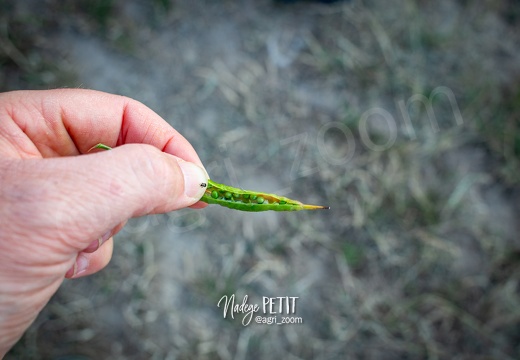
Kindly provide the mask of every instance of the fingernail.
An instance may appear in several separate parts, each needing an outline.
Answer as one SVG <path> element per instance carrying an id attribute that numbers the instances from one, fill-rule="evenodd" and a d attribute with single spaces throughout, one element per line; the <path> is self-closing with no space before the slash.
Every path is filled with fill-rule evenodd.
<path id="1" fill-rule="evenodd" d="M 74 277 L 79 275 L 85 271 L 86 271 L 89 265 L 89 259 L 85 256 L 81 254 L 79 254 L 76 260 L 76 262 L 74 268 Z"/>
<path id="2" fill-rule="evenodd" d="M 76 259 L 73 266 L 69 269 L 65 275 L 66 278 L 73 278 L 79 275 L 85 271 L 88 268 L 89 264 L 89 260 L 86 256 L 79 254 Z"/>
<path id="3" fill-rule="evenodd" d="M 200 167 L 192 163 L 179 160 L 178 163 L 184 177 L 184 185 L 185 183 L 184 193 L 186 196 L 197 200 L 201 198 L 205 191 L 207 184 L 208 177 L 205 171 Z"/>
<path id="4" fill-rule="evenodd" d="M 101 236 L 98 240 L 100 244 L 99 244 L 101 247 L 101 243 L 102 244 L 108 240 L 112 235 L 112 230 L 107 231 L 103 236 Z"/>

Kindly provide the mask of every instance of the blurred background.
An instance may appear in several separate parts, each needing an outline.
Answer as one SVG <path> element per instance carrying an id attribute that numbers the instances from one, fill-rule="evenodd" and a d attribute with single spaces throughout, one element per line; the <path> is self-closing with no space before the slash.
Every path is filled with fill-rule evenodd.
<path id="1" fill-rule="evenodd" d="M 520 5 L 519 1 L 411 0 L 353 0 L 324 4 L 300 1 L 242 0 L 154 0 L 28 1 L 0 0 L 0 89 L 90 88 L 133 97 L 154 109 L 193 144 L 213 180 L 244 188 L 283 194 L 308 203 L 332 206 L 330 211 L 287 213 L 242 213 L 215 206 L 135 219 L 116 237 L 113 260 L 105 271 L 87 278 L 66 282 L 6 359 L 516 359 L 520 358 L 520 210 Z M 304 323 L 284 326 L 253 324 L 242 326 L 241 317 L 226 320 L 217 304 L 223 295 L 231 295 L 261 304 L 262 296 L 299 296 L 296 314 Z"/>

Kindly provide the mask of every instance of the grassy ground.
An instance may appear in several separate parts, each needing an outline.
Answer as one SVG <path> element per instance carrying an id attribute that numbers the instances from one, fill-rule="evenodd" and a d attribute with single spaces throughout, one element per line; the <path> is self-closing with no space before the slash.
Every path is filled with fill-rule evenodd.
<path id="1" fill-rule="evenodd" d="M 0 0 L 0 89 L 7 90 L 21 88 L 84 87 L 124 94 L 141 100 L 167 119 L 192 142 L 214 180 L 248 188 L 283 193 L 309 203 L 331 205 L 329 212 L 281 214 L 242 214 L 214 206 L 201 211 L 190 210 L 133 220 L 118 236 L 113 260 L 105 271 L 85 279 L 66 282 L 8 358 L 47 359 L 141 358 L 166 359 L 418 359 L 512 359 L 520 357 L 520 242 L 518 237 L 520 128 L 520 8 L 515 1 L 353 1 L 326 6 L 310 4 L 275 5 L 269 1 L 95 1 L 18 3 Z M 235 293 L 240 301 L 246 293 L 252 303 L 261 303 L 262 296 L 299 296 L 296 313 L 304 324 L 281 326 L 251 324 L 244 327 L 239 319 L 223 319 L 219 298 Z"/>

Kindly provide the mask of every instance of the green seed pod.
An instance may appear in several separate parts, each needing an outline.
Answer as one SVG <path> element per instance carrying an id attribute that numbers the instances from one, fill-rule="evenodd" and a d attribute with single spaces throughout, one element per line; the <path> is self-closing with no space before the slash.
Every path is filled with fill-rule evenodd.
<path id="1" fill-rule="evenodd" d="M 284 197 L 272 194 L 255 192 L 245 190 L 231 187 L 223 184 L 216 183 L 209 179 L 206 191 L 201 200 L 210 204 L 216 204 L 236 210 L 255 212 L 271 210 L 278 211 L 294 211 L 303 210 L 328 209 L 328 207 L 302 204 L 301 202 Z M 215 198 L 213 196 L 214 191 L 218 194 L 224 194 L 224 196 Z"/>

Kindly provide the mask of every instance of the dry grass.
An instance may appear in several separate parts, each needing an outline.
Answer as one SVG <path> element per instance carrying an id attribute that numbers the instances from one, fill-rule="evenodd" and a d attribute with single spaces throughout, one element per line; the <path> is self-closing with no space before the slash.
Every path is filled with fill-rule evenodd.
<path id="1" fill-rule="evenodd" d="M 299 5 L 275 7 L 268 1 L 249 2 L 173 1 L 145 5 L 138 2 L 106 2 L 101 14 L 80 5 L 63 10 L 77 14 L 77 25 L 66 18 L 55 21 L 48 40 L 62 46 L 56 58 L 76 74 L 66 85 L 91 87 L 137 97 L 155 109 L 191 140 L 215 180 L 250 188 L 285 193 L 310 203 L 331 205 L 331 212 L 286 214 L 244 214 L 213 207 L 133 220 L 119 236 L 110 268 L 90 278 L 66 282 L 8 358 L 40 359 L 82 355 L 88 358 L 171 359 L 358 359 L 512 359 L 520 357 L 520 244 L 517 238 L 519 206 L 519 56 L 518 7 L 515 3 L 393 0 L 384 2 L 356 1 L 330 6 Z M 240 325 L 240 320 L 223 319 L 217 300 L 233 293 L 259 303 L 262 296 L 299 296 L 297 314 L 305 323 L 291 326 Z M 2 68 L 28 73 L 3 46 Z M 100 53 L 86 62 L 80 59 L 86 45 Z M 4 75 L 3 90 L 26 80 Z M 463 123 L 458 122 L 448 97 L 452 93 Z M 436 123 L 420 99 L 434 108 Z M 30 50 L 20 47 L 22 57 Z"/>

